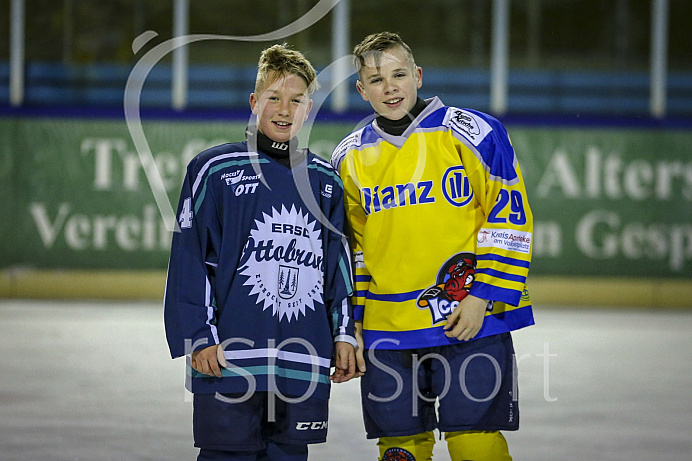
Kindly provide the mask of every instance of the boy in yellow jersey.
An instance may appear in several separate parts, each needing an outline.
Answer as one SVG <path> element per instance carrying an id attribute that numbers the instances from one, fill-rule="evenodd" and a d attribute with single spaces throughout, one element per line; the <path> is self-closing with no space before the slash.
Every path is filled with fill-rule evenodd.
<path id="1" fill-rule="evenodd" d="M 344 197 L 356 270 L 354 309 L 357 336 L 361 345 L 357 352 L 366 437 L 379 439 L 380 460 L 430 460 L 435 440 L 433 430 L 444 431 L 451 459 L 482 461 L 512 460 L 501 430 L 518 430 L 516 367 L 510 331 L 533 324 L 533 315 L 525 283 L 530 264 L 533 220 L 518 162 L 504 127 L 494 117 L 472 110 L 445 106 L 437 97 L 424 101 L 416 95 L 422 84 L 422 69 L 415 64 L 411 50 L 397 34 L 384 32 L 367 36 L 354 50 L 358 92 L 376 110 L 373 121 L 347 136 L 334 151 L 332 163 L 344 182 Z"/>

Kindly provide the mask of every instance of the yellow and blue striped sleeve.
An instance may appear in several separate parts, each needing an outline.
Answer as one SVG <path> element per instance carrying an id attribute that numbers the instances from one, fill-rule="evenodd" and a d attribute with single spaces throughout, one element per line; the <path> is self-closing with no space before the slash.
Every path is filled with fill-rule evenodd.
<path id="1" fill-rule="evenodd" d="M 475 166 L 469 170 L 469 176 L 485 219 L 477 235 L 476 254 L 477 259 L 476 278 L 470 294 L 485 299 L 504 302 L 517 307 L 525 289 L 526 279 L 529 271 L 532 249 L 533 216 L 530 208 L 522 175 L 516 156 L 506 131 L 502 124 L 490 116 L 485 120 L 491 128 L 490 132 L 477 146 L 461 142 L 459 147 L 463 164 Z"/>
<path id="2" fill-rule="evenodd" d="M 353 255 L 354 277 L 354 291 L 352 300 L 354 320 L 362 322 L 365 301 L 369 288 L 371 277 L 364 263 L 362 246 L 366 217 L 361 201 L 360 189 L 354 173 L 352 156 L 347 155 L 340 163 L 338 170 L 344 186 L 344 203 L 346 215 L 347 230 Z"/>

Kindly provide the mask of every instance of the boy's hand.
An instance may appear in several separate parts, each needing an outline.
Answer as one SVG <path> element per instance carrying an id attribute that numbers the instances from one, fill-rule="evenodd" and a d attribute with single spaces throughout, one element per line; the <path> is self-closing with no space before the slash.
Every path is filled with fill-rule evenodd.
<path id="1" fill-rule="evenodd" d="M 453 337 L 461 341 L 467 341 L 473 339 L 481 329 L 485 315 L 488 301 L 468 294 L 464 299 L 462 299 L 454 310 L 447 318 L 447 323 L 444 327 L 445 335 L 451 338 Z"/>
<path id="2" fill-rule="evenodd" d="M 191 354 L 191 364 L 192 368 L 199 372 L 204 374 L 221 378 L 222 374 L 217 357 L 217 351 L 218 345 L 213 345 L 203 349 L 195 351 Z"/>
<path id="3" fill-rule="evenodd" d="M 341 383 L 349 381 L 355 374 L 355 365 L 356 367 L 355 352 L 353 346 L 346 342 L 339 341 L 335 343 L 336 352 L 335 357 L 335 371 L 329 378 L 335 383 Z"/>
<path id="4" fill-rule="evenodd" d="M 363 321 L 354 321 L 355 331 L 355 335 L 358 346 L 355 352 L 356 356 L 356 361 L 357 369 L 356 373 L 354 377 L 357 378 L 361 377 L 365 373 L 366 369 L 364 354 L 363 326 Z"/>

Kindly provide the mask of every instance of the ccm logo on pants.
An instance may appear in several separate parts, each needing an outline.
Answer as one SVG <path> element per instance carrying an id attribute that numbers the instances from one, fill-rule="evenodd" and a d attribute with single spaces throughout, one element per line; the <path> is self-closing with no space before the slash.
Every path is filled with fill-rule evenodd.
<path id="1" fill-rule="evenodd" d="M 327 421 L 319 421 L 315 422 L 298 422 L 296 426 L 296 430 L 302 430 L 300 431 L 309 430 L 319 430 L 327 428 Z"/>

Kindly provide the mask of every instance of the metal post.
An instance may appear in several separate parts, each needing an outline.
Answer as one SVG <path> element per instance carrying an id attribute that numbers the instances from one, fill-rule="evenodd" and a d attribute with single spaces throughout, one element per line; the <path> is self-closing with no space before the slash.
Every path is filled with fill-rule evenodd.
<path id="1" fill-rule="evenodd" d="M 346 62 L 339 59 L 349 54 L 350 32 L 350 0 L 341 0 L 335 7 L 332 12 L 332 61 L 336 63 L 332 75 L 332 86 L 334 89 L 331 95 L 331 106 L 333 111 L 338 113 L 345 112 L 348 108 L 348 86 L 346 80 L 349 74 Z"/>
<path id="2" fill-rule="evenodd" d="M 509 46 L 509 0 L 493 0 L 492 46 L 491 83 L 491 112 L 498 115 L 504 114 L 507 110 Z"/>
<path id="3" fill-rule="evenodd" d="M 74 15 L 74 0 L 64 0 L 63 11 L 63 53 L 62 60 L 65 65 L 72 63 L 72 57 L 74 53 L 74 23 L 73 19 Z"/>
<path id="4" fill-rule="evenodd" d="M 669 0 L 652 0 L 652 25 L 651 48 L 651 64 L 650 77 L 651 81 L 650 112 L 653 117 L 662 118 L 666 116 L 667 70 L 668 36 L 669 18 Z"/>
<path id="5" fill-rule="evenodd" d="M 528 0 L 527 13 L 527 54 L 528 62 L 533 66 L 538 66 L 540 61 L 541 39 L 541 0 Z"/>
<path id="6" fill-rule="evenodd" d="M 24 40 L 25 30 L 25 0 L 12 0 L 11 6 L 10 43 L 10 105 L 16 107 L 22 105 L 24 98 L 24 76 L 25 54 L 25 44 Z"/>
<path id="7" fill-rule="evenodd" d="M 188 80 L 188 47 L 181 42 L 177 43 L 174 42 L 174 46 L 172 58 L 172 105 L 174 109 L 181 110 L 185 108 L 187 104 Z M 188 34 L 189 18 L 189 0 L 175 0 L 174 5 L 174 15 L 173 34 L 174 38 L 180 37 L 181 38 Z"/>

